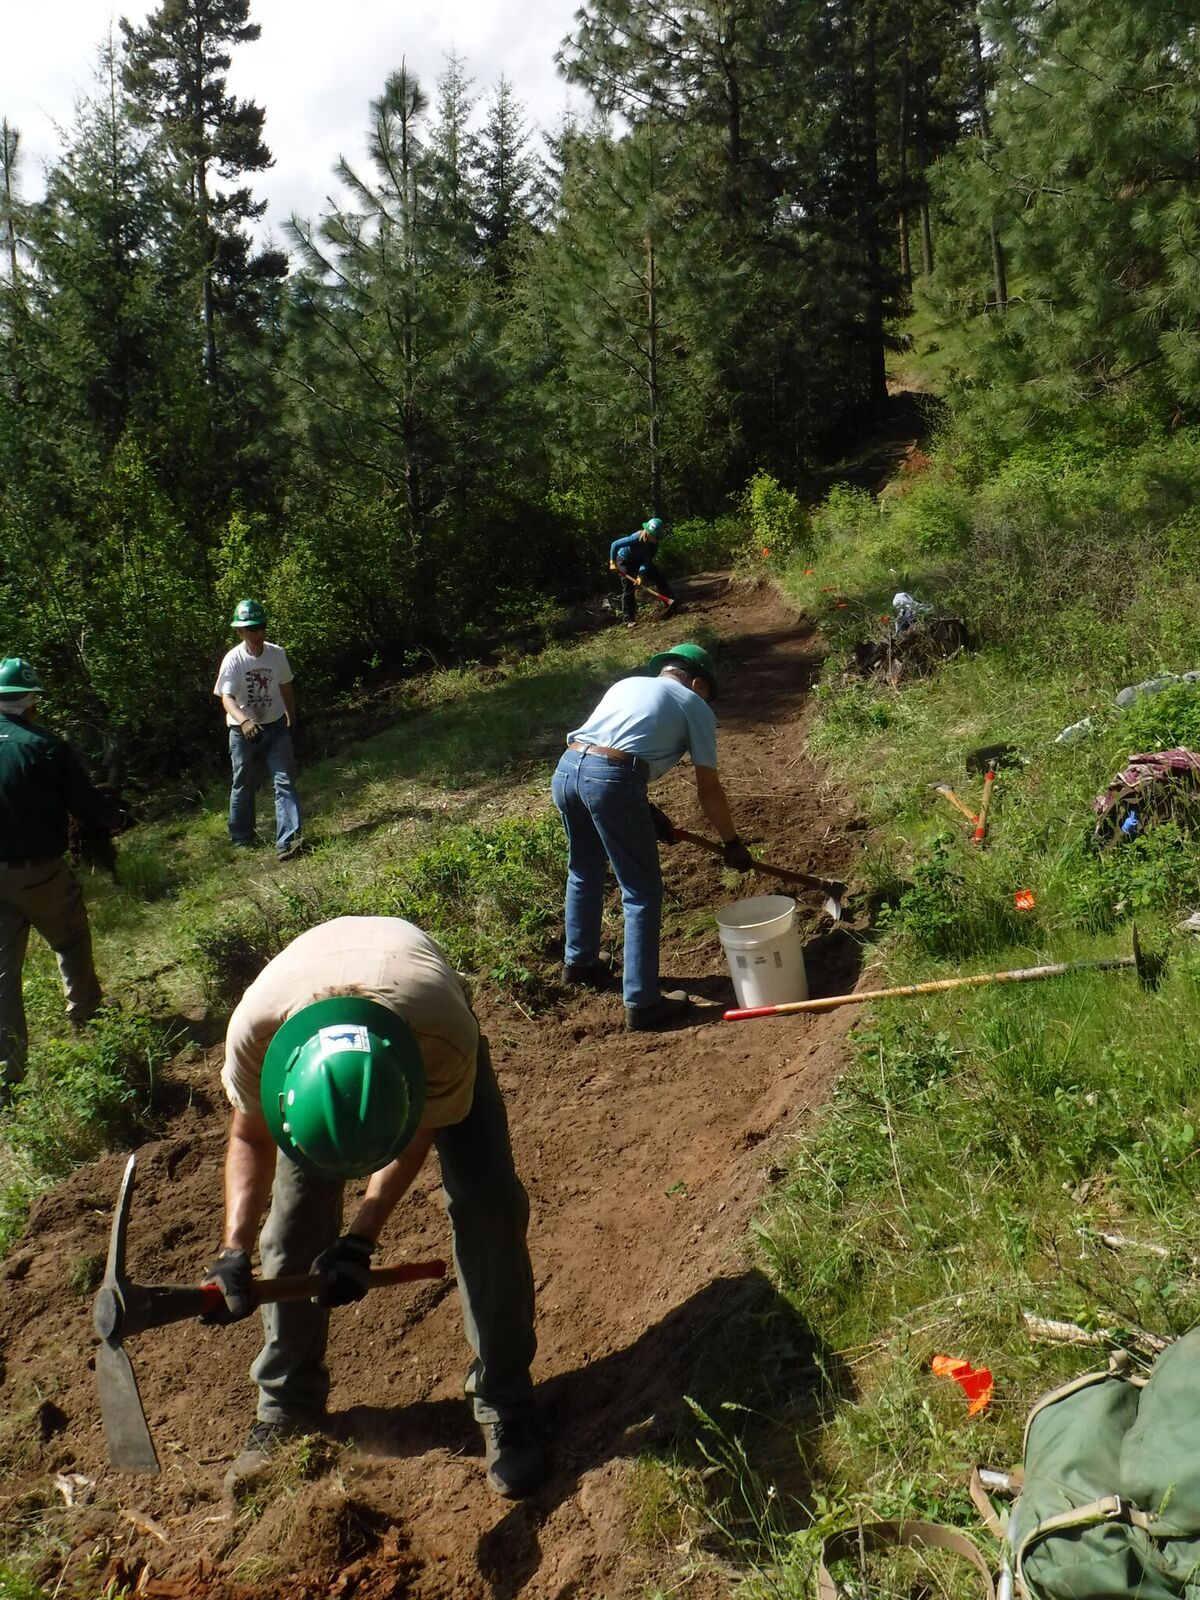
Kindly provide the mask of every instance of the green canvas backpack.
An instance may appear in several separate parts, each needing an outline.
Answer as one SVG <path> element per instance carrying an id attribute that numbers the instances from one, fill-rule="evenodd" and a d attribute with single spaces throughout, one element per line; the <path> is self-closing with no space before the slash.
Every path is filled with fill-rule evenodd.
<path id="1" fill-rule="evenodd" d="M 1148 1378 L 1134 1373 L 1127 1353 L 1115 1352 L 1104 1371 L 1091 1373 L 1042 1396 L 1031 1409 L 1024 1434 L 1023 1467 L 1010 1474 L 976 1470 L 972 1477 L 971 1496 L 1002 1548 L 1002 1573 L 995 1591 L 982 1553 L 959 1531 L 925 1523 L 869 1522 L 831 1537 L 823 1548 L 817 1574 L 817 1600 L 840 1600 L 828 1566 L 859 1551 L 907 1545 L 942 1548 L 973 1562 L 987 1599 L 1052 1600 L 1200 1600 L 1200 1331 L 1198 1327 L 1163 1350 Z M 1004 1525 L 988 1500 L 989 1487 L 1018 1495 Z"/>
<path id="2" fill-rule="evenodd" d="M 1106 1371 L 1090 1374 L 1043 1396 L 1032 1409 L 1025 1429 L 1023 1481 L 1004 1536 L 1013 1582 L 1021 1600 L 1200 1600 L 1200 1328 L 1168 1345 L 1148 1378 L 1133 1374 L 1126 1354 L 1115 1354 Z"/>

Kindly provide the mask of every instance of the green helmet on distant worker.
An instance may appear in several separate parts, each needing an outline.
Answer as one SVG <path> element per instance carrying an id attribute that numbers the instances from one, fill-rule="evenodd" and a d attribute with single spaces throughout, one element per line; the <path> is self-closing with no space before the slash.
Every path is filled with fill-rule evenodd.
<path id="1" fill-rule="evenodd" d="M 264 1118 L 277 1146 L 303 1169 L 322 1178 L 341 1180 L 364 1177 L 388 1165 L 409 1144 L 417 1129 L 425 1101 L 425 1071 L 419 1047 L 410 1027 L 395 1012 L 377 1001 L 355 996 L 338 996 L 320 1000 L 298 1010 L 274 1034 L 264 1057 L 260 1092 Z"/>
<path id="2" fill-rule="evenodd" d="M 22 657 L 16 656 L 0 660 L 0 697 L 22 697 L 43 692 L 36 670 L 29 661 Z"/>
<path id="3" fill-rule="evenodd" d="M 254 599 L 246 598 L 238 602 L 230 625 L 235 628 L 252 628 L 265 627 L 267 621 L 265 611 L 261 603 Z"/>
<path id="4" fill-rule="evenodd" d="M 660 536 L 663 525 L 662 519 L 654 516 L 643 523 L 643 530 L 657 540 Z"/>
<path id="5" fill-rule="evenodd" d="M 667 651 L 657 654 L 650 659 L 646 670 L 652 676 L 656 676 L 668 665 L 676 664 L 684 667 L 690 671 L 702 673 L 708 682 L 710 691 L 709 700 L 716 700 L 718 693 L 718 684 L 711 656 L 702 646 L 691 642 L 684 642 Z"/>

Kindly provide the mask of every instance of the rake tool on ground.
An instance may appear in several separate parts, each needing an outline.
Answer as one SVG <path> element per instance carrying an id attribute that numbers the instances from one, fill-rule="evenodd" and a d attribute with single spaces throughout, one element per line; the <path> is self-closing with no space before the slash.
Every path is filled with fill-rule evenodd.
<path id="1" fill-rule="evenodd" d="M 125 1169 L 112 1226 L 104 1278 L 93 1304 L 93 1325 L 101 1342 L 96 1352 L 95 1373 L 106 1443 L 112 1465 L 124 1471 L 152 1474 L 160 1470 L 130 1358 L 124 1348 L 124 1340 L 145 1330 L 196 1317 L 217 1307 L 224 1298 L 218 1284 L 195 1286 L 138 1285 L 125 1275 L 125 1250 L 137 1158 L 131 1154 Z M 315 1298 L 324 1283 L 320 1274 L 254 1280 L 255 1297 L 257 1305 Z M 424 1279 L 444 1278 L 445 1262 L 437 1260 L 420 1263 L 402 1263 L 370 1271 L 370 1288 Z"/>
<path id="2" fill-rule="evenodd" d="M 767 864 L 756 860 L 755 865 L 756 871 L 788 883 L 797 884 L 820 892 L 824 895 L 823 908 L 834 923 L 842 921 L 842 898 L 846 892 L 846 883 Z M 703 836 L 675 826 L 673 830 L 676 839 L 696 845 L 716 855 L 723 855 L 722 846 Z"/>
<path id="3" fill-rule="evenodd" d="M 722 1020 L 731 1021 L 797 1013 L 818 1013 L 881 999 L 910 997 L 958 989 L 996 984 L 1034 981 L 1082 971 L 1109 971 L 1134 969 L 1142 986 L 1152 991 L 1158 987 L 1164 964 L 1163 957 L 1146 955 L 1133 928 L 1133 955 L 1097 960 L 1052 963 L 1039 966 L 952 978 L 763 1007 L 726 1010 Z"/>

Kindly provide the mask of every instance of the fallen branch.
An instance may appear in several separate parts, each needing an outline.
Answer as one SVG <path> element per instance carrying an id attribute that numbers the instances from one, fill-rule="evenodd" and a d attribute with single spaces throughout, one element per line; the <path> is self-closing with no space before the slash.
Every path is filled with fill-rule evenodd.
<path id="1" fill-rule="evenodd" d="M 1123 1337 L 1157 1354 L 1166 1348 L 1171 1341 L 1131 1325 L 1123 1331 L 1111 1328 L 1089 1330 L 1073 1323 L 1045 1318 L 1024 1310 L 1022 1316 L 1030 1337 L 1053 1343 L 1096 1346 L 1119 1345 Z"/>

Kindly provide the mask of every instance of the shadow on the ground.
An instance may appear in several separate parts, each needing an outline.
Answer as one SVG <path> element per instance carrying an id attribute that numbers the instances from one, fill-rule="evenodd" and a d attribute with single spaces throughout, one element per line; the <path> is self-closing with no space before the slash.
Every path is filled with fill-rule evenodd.
<path id="1" fill-rule="evenodd" d="M 548 1448 L 551 1473 L 543 1490 L 512 1507 L 479 1541 L 477 1560 L 492 1600 L 514 1600 L 541 1563 L 539 1531 L 558 1507 L 577 1492 L 583 1475 L 610 1461 L 648 1456 L 702 1466 L 714 1455 L 735 1459 L 741 1483 L 719 1472 L 705 1480 L 714 1501 L 731 1492 L 745 1495 L 751 1484 L 773 1485 L 780 1510 L 808 1500 L 811 1488 L 809 1463 L 819 1430 L 833 1403 L 851 1390 L 848 1372 L 760 1271 L 714 1279 L 645 1331 L 634 1343 L 582 1368 L 547 1379 L 537 1390 L 539 1417 Z M 336 1430 L 379 1454 L 408 1458 L 435 1448 L 479 1456 L 481 1443 L 464 1402 L 439 1401 L 392 1409 L 357 1407 L 337 1415 Z M 721 1436 L 708 1431 L 686 1400 L 717 1421 Z"/>

